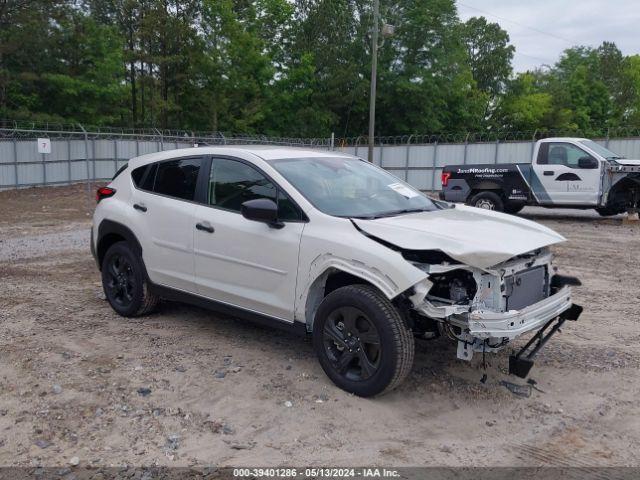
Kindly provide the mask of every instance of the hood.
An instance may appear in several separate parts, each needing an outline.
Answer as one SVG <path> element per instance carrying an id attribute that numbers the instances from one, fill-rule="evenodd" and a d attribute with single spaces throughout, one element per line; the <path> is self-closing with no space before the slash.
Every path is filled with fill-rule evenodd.
<path id="1" fill-rule="evenodd" d="M 623 159 L 615 159 L 615 162 L 621 165 L 626 166 L 640 166 L 640 160 L 631 159 L 627 159 L 625 158 Z"/>
<path id="2" fill-rule="evenodd" d="M 510 215 L 456 204 L 456 208 L 395 216 L 371 220 L 353 219 L 358 228 L 371 235 L 403 249 L 412 250 L 438 250 L 467 265 L 486 269 L 518 255 L 567 240 L 562 236 L 546 227 L 531 221 Z"/>

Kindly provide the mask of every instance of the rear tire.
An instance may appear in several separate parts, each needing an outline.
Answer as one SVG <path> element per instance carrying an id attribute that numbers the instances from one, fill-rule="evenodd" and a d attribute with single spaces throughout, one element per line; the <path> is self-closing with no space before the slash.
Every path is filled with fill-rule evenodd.
<path id="1" fill-rule="evenodd" d="M 391 390 L 399 385 L 409 373 L 413 363 L 415 344 L 412 332 L 406 325 L 396 308 L 381 292 L 369 285 L 351 285 L 337 289 L 329 294 L 321 303 L 316 314 L 313 329 L 313 344 L 320 363 L 327 376 L 339 387 L 348 392 L 364 397 L 370 397 Z"/>
<path id="2" fill-rule="evenodd" d="M 126 317 L 134 317 L 149 313 L 158 305 L 159 297 L 150 291 L 143 264 L 141 259 L 126 241 L 122 241 L 114 244 L 108 249 L 103 259 L 101 271 L 104 293 L 112 308 L 120 315 Z"/>
<path id="3" fill-rule="evenodd" d="M 472 196 L 468 203 L 468 205 L 478 208 L 497 211 L 504 211 L 504 203 L 499 195 L 491 191 L 485 191 L 476 194 Z"/>

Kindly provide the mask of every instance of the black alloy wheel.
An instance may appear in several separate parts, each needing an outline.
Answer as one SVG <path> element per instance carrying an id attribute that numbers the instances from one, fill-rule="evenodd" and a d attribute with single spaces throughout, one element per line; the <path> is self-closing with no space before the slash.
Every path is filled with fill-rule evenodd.
<path id="1" fill-rule="evenodd" d="M 337 373 L 352 381 L 366 380 L 375 374 L 380 365 L 381 355 L 381 343 L 379 333 L 370 319 L 360 309 L 345 306 L 336 309 L 329 315 L 323 331 L 323 338 L 328 357 Z"/>
<path id="2" fill-rule="evenodd" d="M 127 317 L 133 317 L 150 313 L 159 303 L 159 297 L 151 291 L 147 278 L 144 264 L 139 253 L 125 241 L 120 241 L 110 246 L 102 259 L 102 282 L 105 295 L 112 308 L 120 315 Z"/>
<path id="3" fill-rule="evenodd" d="M 315 315 L 313 326 L 313 345 L 319 361 L 325 373 L 337 386 L 351 393 L 364 397 L 369 397 L 392 390 L 400 384 L 408 374 L 412 366 L 414 354 L 414 337 L 401 314 L 391 301 L 379 290 L 371 285 L 355 284 L 338 288 L 328 294 L 319 305 Z"/>
<path id="4" fill-rule="evenodd" d="M 136 281 L 132 266 L 125 256 L 120 254 L 110 256 L 107 269 L 108 280 L 105 285 L 107 292 L 110 301 L 124 308 L 129 307 L 134 299 L 134 293 L 136 285 Z"/>

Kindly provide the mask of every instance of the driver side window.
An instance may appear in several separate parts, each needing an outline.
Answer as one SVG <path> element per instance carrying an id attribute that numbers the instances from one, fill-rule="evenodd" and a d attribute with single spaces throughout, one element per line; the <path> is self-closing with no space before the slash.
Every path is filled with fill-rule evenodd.
<path id="1" fill-rule="evenodd" d="M 544 149 L 541 148 L 541 154 L 538 159 L 538 164 L 559 165 L 563 165 L 572 168 L 581 168 L 578 161 L 582 158 L 592 158 L 588 153 L 576 146 L 568 143 L 557 143 L 551 142 L 543 144 Z"/>
<path id="2" fill-rule="evenodd" d="M 212 163 L 208 188 L 208 203 L 212 206 L 239 213 L 244 202 L 251 200 L 265 198 L 273 200 L 278 206 L 278 216 L 280 221 L 296 221 L 302 219 L 298 209 L 286 194 L 256 169 L 244 163 L 228 159 L 214 158 Z"/>

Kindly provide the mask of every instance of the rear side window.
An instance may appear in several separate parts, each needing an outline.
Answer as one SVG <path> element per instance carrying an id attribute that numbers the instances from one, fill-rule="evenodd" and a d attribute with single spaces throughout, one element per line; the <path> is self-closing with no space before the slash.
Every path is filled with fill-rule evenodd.
<path id="1" fill-rule="evenodd" d="M 149 167 L 147 168 L 139 186 L 142 190 L 153 191 L 156 175 L 158 167 L 158 163 L 154 163 L 147 166 Z"/>
<path id="2" fill-rule="evenodd" d="M 157 162 L 139 167 L 132 171 L 131 175 L 134 183 L 138 188 L 144 190 L 149 191 L 153 191 L 154 184 L 158 166 Z"/>
<path id="3" fill-rule="evenodd" d="M 135 169 L 131 172 L 131 176 L 133 181 L 136 186 L 140 187 L 140 184 L 143 177 L 147 169 L 148 165 L 144 165 Z"/>
<path id="4" fill-rule="evenodd" d="M 195 193 L 198 176 L 201 166 L 202 158 L 189 158 L 158 162 L 153 191 L 156 193 L 176 198 L 192 201 L 194 200 Z"/>
<path id="5" fill-rule="evenodd" d="M 281 221 L 294 221 L 302 219 L 298 209 L 288 196 L 255 168 L 238 161 L 226 159 L 214 159 L 211 170 L 208 192 L 208 201 L 210 205 L 236 212 L 240 212 L 242 203 L 254 199 L 267 198 L 273 200 L 278 206 L 278 216 Z"/>

